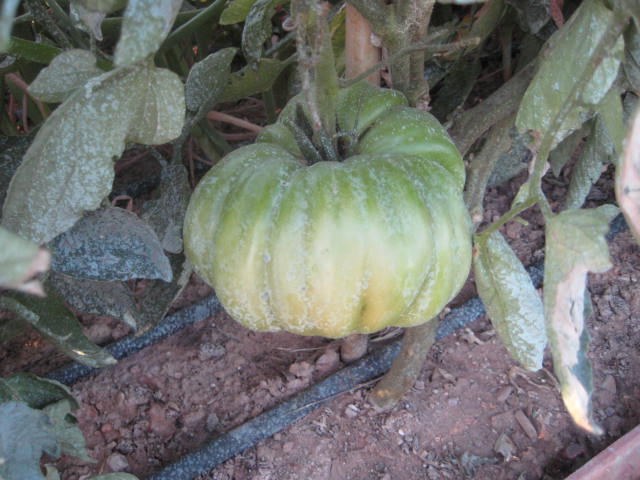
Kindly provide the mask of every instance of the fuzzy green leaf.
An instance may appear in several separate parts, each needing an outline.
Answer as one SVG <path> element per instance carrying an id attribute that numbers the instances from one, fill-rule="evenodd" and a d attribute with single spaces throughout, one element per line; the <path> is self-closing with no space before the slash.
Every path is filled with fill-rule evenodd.
<path id="1" fill-rule="evenodd" d="M 155 53 L 168 34 L 173 24 L 183 0 L 129 0 L 124 16 L 121 34 L 114 57 L 115 64 L 121 66 L 131 65 L 144 59 Z"/>
<path id="2" fill-rule="evenodd" d="M 44 378 L 28 373 L 21 372 L 4 379 L 0 379 L 0 403 L 12 400 L 16 400 L 26 403 L 29 407 L 39 409 L 59 401 L 64 400 L 68 401 L 71 408 L 77 409 L 79 405 L 72 395 L 68 387 L 56 381 Z"/>
<path id="3" fill-rule="evenodd" d="M 617 167 L 616 176 L 616 197 L 631 230 L 633 232 L 637 242 L 640 243 L 640 108 L 634 116 L 629 134 L 625 144 L 622 160 Z"/>
<path id="4" fill-rule="evenodd" d="M 580 6 L 568 22 L 552 36 L 547 45 L 548 53 L 543 55 L 537 72 L 523 97 L 517 117 L 516 125 L 520 131 L 533 130 L 546 133 L 570 96 L 577 88 L 581 92 L 577 102 L 588 106 L 595 105 L 600 103 L 616 78 L 623 54 L 624 43 L 621 35 L 610 49 L 586 84 L 580 84 L 580 76 L 590 63 L 601 60 L 593 57 L 598 43 L 605 34 L 613 18 L 613 13 L 597 0 L 586 0 Z M 565 137 L 578 128 L 590 115 L 589 108 L 575 104 L 557 130 L 553 132 L 553 145 L 557 145 Z"/>
<path id="5" fill-rule="evenodd" d="M 145 220 L 151 225 L 158 237 L 164 250 L 173 253 L 180 253 L 183 247 L 182 238 L 182 229 L 185 214 L 191 192 L 191 188 L 189 184 L 187 171 L 183 165 L 165 165 L 163 169 L 159 188 L 160 198 L 146 202 L 143 207 L 141 218 Z"/>
<path id="6" fill-rule="evenodd" d="M 37 98 L 46 102 L 63 102 L 77 89 L 82 87 L 87 81 L 104 73 L 101 69 L 96 66 L 96 58 L 92 53 L 85 50 L 76 49 L 66 51 L 54 58 L 50 65 L 43 69 L 29 87 L 29 92 Z"/>
<path id="7" fill-rule="evenodd" d="M 123 321 L 132 328 L 136 328 L 139 313 L 133 293 L 125 282 L 108 282 L 82 279 L 55 272 L 50 272 L 51 286 L 75 309 L 86 314 L 113 317 Z"/>
<path id="8" fill-rule="evenodd" d="M 148 224 L 134 213 L 120 208 L 112 207 L 98 210 L 82 218 L 69 230 L 50 242 L 53 254 L 52 270 L 81 278 L 103 281 L 128 280 L 135 278 L 160 279 L 170 281 L 172 277 L 170 264 L 154 231 Z"/>
<path id="9" fill-rule="evenodd" d="M 477 251 L 474 257 L 474 271 L 478 293 L 484 304 L 495 328 L 511 355 L 528 370 L 539 370 L 542 366 L 543 355 L 547 341 L 542 301 L 524 267 L 503 237 L 498 231 L 476 242 Z"/>
<path id="10" fill-rule="evenodd" d="M 154 144 L 167 142 L 180 135 L 184 118 L 184 94 L 181 82 L 174 73 L 147 65 L 120 68 L 91 79 L 81 88 L 72 93 L 63 104 L 59 106 L 40 129 L 11 182 L 3 209 L 3 225 L 24 238 L 39 244 L 47 242 L 73 225 L 88 210 L 95 210 L 111 190 L 114 175 L 113 160 L 122 154 L 126 141 Z"/>
<path id="11" fill-rule="evenodd" d="M 283 70 L 287 65 L 286 63 L 278 60 L 263 58 L 258 62 L 257 70 L 246 67 L 240 71 L 231 74 L 230 81 L 225 90 L 220 102 L 233 102 L 247 97 L 253 95 L 267 91 L 273 84 Z"/>
<path id="12" fill-rule="evenodd" d="M 73 359 L 88 366 L 97 368 L 115 364 L 116 360 L 106 351 L 96 345 L 85 336 L 81 326 L 77 320 L 64 304 L 64 299 L 51 289 L 46 289 L 47 297 L 43 298 L 14 293 L 4 297 L 0 297 L 0 307 L 8 309 L 12 311 L 28 322 L 48 340 Z"/>
<path id="13" fill-rule="evenodd" d="M 0 287 L 15 289 L 29 293 L 42 294 L 42 287 L 38 280 L 30 280 L 35 274 L 48 271 L 50 263 L 50 254 L 45 250 L 40 248 L 35 244 L 20 237 L 5 229 L 0 226 Z"/>
<path id="14" fill-rule="evenodd" d="M 52 425 L 50 430 L 55 437 L 62 453 L 82 461 L 92 462 L 92 458 L 87 453 L 85 440 L 82 432 L 78 426 L 76 418 L 70 413 L 73 406 L 69 400 L 65 399 L 59 401 L 44 408 L 43 411 L 48 415 Z"/>
<path id="15" fill-rule="evenodd" d="M 223 25 L 229 25 L 245 21 L 245 20 L 256 0 L 233 0 L 224 10 L 221 15 L 219 24 Z"/>
<path id="16" fill-rule="evenodd" d="M 268 39 L 272 32 L 271 19 L 275 12 L 275 7 L 283 2 L 283 0 L 257 0 L 252 6 L 246 18 L 242 34 L 242 50 L 250 66 L 255 69 L 261 57 L 264 43 Z"/>
<path id="17" fill-rule="evenodd" d="M 593 121 L 594 125 L 583 150 L 572 170 L 570 184 L 565 200 L 565 209 L 576 209 L 581 207 L 586 199 L 588 194 L 592 187 L 601 176 L 604 164 L 610 162 L 610 158 L 614 152 L 613 146 L 606 132 L 606 126 L 601 118 L 598 116 Z"/>
<path id="18" fill-rule="evenodd" d="M 46 480 L 41 473 L 39 464 L 41 456 L 45 452 L 57 458 L 61 453 L 55 437 L 50 429 L 51 425 L 49 418 L 45 413 L 30 408 L 24 403 L 11 401 L 0 405 L 0 477 L 4 480 Z"/>
<path id="19" fill-rule="evenodd" d="M 185 93 L 186 105 L 189 110 L 196 113 L 203 105 L 213 108 L 225 90 L 229 79 L 231 62 L 237 51 L 237 48 L 225 48 L 207 56 L 206 58 L 195 64 L 190 71 L 185 84 Z"/>
<path id="20" fill-rule="evenodd" d="M 592 433 L 601 433 L 601 429 L 592 418 L 591 405 L 592 381 L 591 368 L 587 356 L 588 333 L 585 327 L 585 295 L 587 272 L 601 273 L 609 269 L 611 265 L 605 238 L 610 222 L 618 213 L 618 209 L 610 204 L 591 210 L 571 210 L 565 211 L 547 220 L 546 234 L 544 288 L 544 304 L 547 333 L 554 360 L 554 369 L 560 383 L 563 401 L 576 424 Z"/>

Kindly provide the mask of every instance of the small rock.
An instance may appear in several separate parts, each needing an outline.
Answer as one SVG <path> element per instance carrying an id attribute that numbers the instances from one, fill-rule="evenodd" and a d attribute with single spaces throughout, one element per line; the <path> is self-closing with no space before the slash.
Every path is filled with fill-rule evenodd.
<path id="1" fill-rule="evenodd" d="M 295 447 L 295 446 L 294 442 L 289 441 L 285 443 L 284 444 L 282 448 L 284 453 L 289 453 L 293 451 Z"/>
<path id="2" fill-rule="evenodd" d="M 222 345 L 209 342 L 205 342 L 200 345 L 199 350 L 198 357 L 200 361 L 204 361 L 217 359 L 225 355 L 227 349 Z"/>
<path id="3" fill-rule="evenodd" d="M 109 468 L 114 472 L 121 472 L 126 471 L 129 467 L 128 461 L 126 457 L 120 453 L 113 453 L 107 458 L 106 463 Z"/>
<path id="4" fill-rule="evenodd" d="M 340 350 L 340 354 L 342 359 L 345 363 L 349 363 L 359 359 L 367 353 L 368 345 L 368 335 L 354 334 L 348 336 L 343 339 Z"/>
<path id="5" fill-rule="evenodd" d="M 315 368 L 317 372 L 321 375 L 328 373 L 335 370 L 337 368 L 340 361 L 340 357 L 337 351 L 333 349 L 329 349 L 321 355 L 315 362 Z"/>
<path id="6" fill-rule="evenodd" d="M 417 380 L 419 381 L 416 381 L 413 387 L 414 389 L 418 391 L 422 391 L 425 390 L 426 386 L 425 382 L 421 380 Z"/>
<path id="7" fill-rule="evenodd" d="M 310 363 L 305 361 L 302 361 L 291 364 L 289 368 L 289 372 L 296 376 L 296 377 L 304 379 L 309 378 L 313 375 L 314 367 Z"/>
<path id="8" fill-rule="evenodd" d="M 149 410 L 149 426 L 152 431 L 162 437 L 170 437 L 175 431 L 175 421 L 167 415 L 167 410 L 161 405 L 157 403 L 153 403 Z"/>
<path id="9" fill-rule="evenodd" d="M 359 408 L 354 404 L 349 404 L 345 410 L 344 415 L 349 418 L 356 418 L 359 412 Z"/>
<path id="10" fill-rule="evenodd" d="M 213 412 L 209 413 L 209 414 L 206 419 L 205 428 L 207 432 L 211 433 L 217 430 L 220 424 L 220 421 L 218 416 Z"/>
<path id="11" fill-rule="evenodd" d="M 185 428 L 189 430 L 199 426 L 205 420 L 206 414 L 205 410 L 201 409 L 197 409 L 187 413 L 183 418 L 183 423 Z"/>

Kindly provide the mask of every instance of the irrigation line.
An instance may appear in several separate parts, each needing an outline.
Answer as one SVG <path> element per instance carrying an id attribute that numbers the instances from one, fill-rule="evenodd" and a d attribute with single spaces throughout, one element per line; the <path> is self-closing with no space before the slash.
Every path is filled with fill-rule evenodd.
<path id="1" fill-rule="evenodd" d="M 396 339 L 353 364 L 345 367 L 324 380 L 310 387 L 288 400 L 235 428 L 192 453 L 188 454 L 148 478 L 148 480 L 189 480 L 208 472 L 227 460 L 291 425 L 340 394 L 351 390 L 385 373 L 390 367 L 400 350 L 401 339 Z M 214 295 L 168 317 L 150 331 L 138 337 L 130 336 L 117 342 L 106 348 L 118 359 L 126 357 L 146 347 L 222 310 L 219 300 Z M 443 318 L 436 335 L 436 340 L 442 339 L 478 319 L 486 313 L 484 306 L 477 296 L 451 311 Z M 75 363 L 51 373 L 46 377 L 70 384 L 97 370 Z M 609 242 L 619 233 L 628 228 L 621 213 L 611 223 L 610 230 L 606 237 Z M 527 269 L 535 285 L 540 286 L 543 278 L 543 262 L 541 261 Z"/>
<path id="2" fill-rule="evenodd" d="M 167 317 L 151 329 L 140 336 L 131 335 L 115 342 L 105 348 L 118 360 L 125 358 L 157 342 L 174 334 L 188 326 L 214 315 L 223 309 L 215 294 L 205 299 L 181 310 Z M 47 374 L 46 378 L 56 380 L 67 385 L 71 385 L 86 376 L 102 369 L 90 367 L 77 363 L 73 363 Z"/>

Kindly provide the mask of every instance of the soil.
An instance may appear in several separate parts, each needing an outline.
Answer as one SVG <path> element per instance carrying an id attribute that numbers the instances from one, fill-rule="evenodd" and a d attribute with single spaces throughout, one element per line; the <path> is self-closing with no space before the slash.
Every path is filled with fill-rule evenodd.
<path id="1" fill-rule="evenodd" d="M 594 374 L 593 405 L 596 419 L 607 432 L 600 438 L 587 436 L 574 426 L 561 401 L 548 353 L 542 370 L 534 373 L 523 370 L 510 357 L 486 317 L 434 344 L 414 389 L 390 412 L 377 412 L 367 402 L 370 384 L 341 395 L 290 427 L 201 476 L 199 480 L 254 479 L 364 480 L 401 478 L 501 480 L 561 479 L 640 422 L 640 249 L 629 232 L 624 230 L 611 241 L 612 268 L 604 274 L 591 275 L 589 286 L 594 311 L 587 324 L 592 337 L 590 352 Z M 94 464 L 63 458 L 56 463 L 64 480 L 81 480 L 102 472 L 125 471 L 143 478 L 343 367 L 339 341 L 281 333 L 258 333 L 247 330 L 222 313 L 198 323 L 75 384 L 72 389 L 81 405 L 76 413 Z M 0 347 L 0 373 L 4 376 L 25 368 L 41 375 L 65 361 L 32 331 Z M 528 225 L 511 221 L 502 231 L 526 266 L 543 257 L 543 234 L 539 212 L 529 211 L 523 216 Z M 484 217 L 489 222 L 506 210 L 524 176 L 490 191 Z M 99 317 L 82 317 L 88 334 L 102 344 L 127 333 L 127 328 L 113 320 Z M 177 306 L 184 306 L 213 293 L 195 276 Z M 593 188 L 588 207 L 611 200 L 611 174 Z M 564 181 L 548 182 L 546 191 L 552 199 L 562 197 Z M 378 348 L 394 330 L 370 338 L 369 350 Z M 471 280 L 454 304 L 476 295 Z"/>

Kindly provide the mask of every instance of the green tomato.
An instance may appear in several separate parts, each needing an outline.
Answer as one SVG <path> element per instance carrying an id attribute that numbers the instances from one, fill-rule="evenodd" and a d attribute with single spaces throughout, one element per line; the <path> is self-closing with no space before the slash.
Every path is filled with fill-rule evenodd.
<path id="1" fill-rule="evenodd" d="M 249 328 L 262 331 L 284 330 L 300 334 L 336 338 L 355 333 L 371 333 L 389 326 L 413 327 L 434 318 L 460 289 L 469 272 L 471 259 L 471 226 L 462 197 L 465 175 L 462 157 L 441 125 L 428 113 L 407 107 L 405 98 L 398 92 L 360 83 L 341 91 L 337 99 L 337 121 L 339 132 L 352 138 L 349 157 L 340 162 L 323 161 L 307 166 L 287 125 L 295 110 L 290 104 L 284 109 L 278 122 L 263 131 L 258 143 L 235 150 L 205 175 L 193 194 L 186 215 L 184 234 L 185 250 L 200 276 L 213 286 L 222 304 L 232 317 Z"/>

